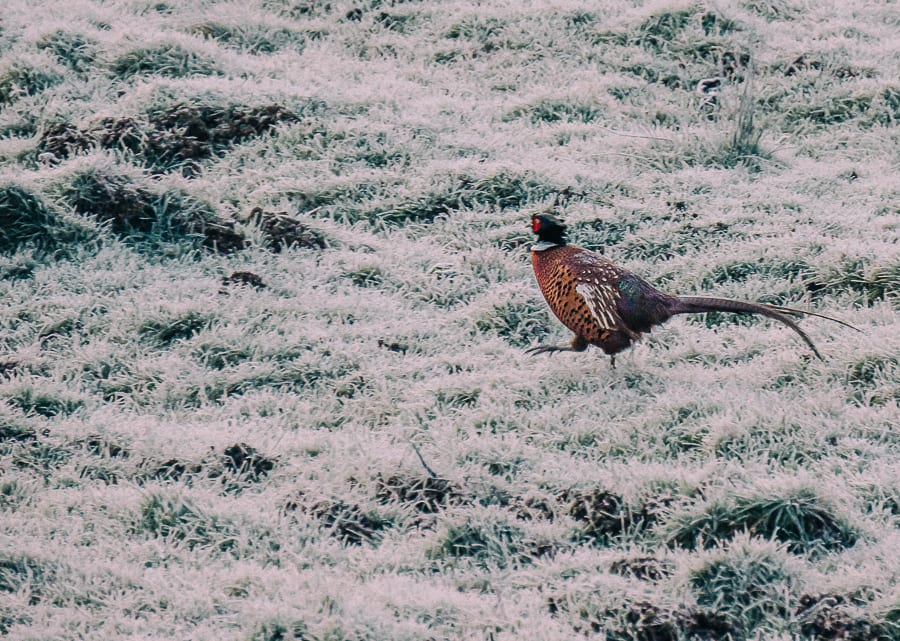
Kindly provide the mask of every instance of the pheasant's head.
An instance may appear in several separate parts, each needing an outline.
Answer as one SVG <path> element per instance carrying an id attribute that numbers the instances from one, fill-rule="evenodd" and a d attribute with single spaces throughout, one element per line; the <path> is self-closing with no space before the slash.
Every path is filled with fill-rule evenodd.
<path id="1" fill-rule="evenodd" d="M 531 215 L 531 219 L 532 231 L 537 235 L 539 240 L 560 245 L 565 244 L 565 231 L 567 226 L 557 217 L 550 213 L 544 212 Z"/>

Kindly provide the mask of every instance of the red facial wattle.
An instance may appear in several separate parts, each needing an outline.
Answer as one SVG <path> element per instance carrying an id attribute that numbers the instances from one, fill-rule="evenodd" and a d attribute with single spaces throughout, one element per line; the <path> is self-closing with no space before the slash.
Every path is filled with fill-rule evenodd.
<path id="1" fill-rule="evenodd" d="M 540 227 L 541 227 L 541 223 L 539 219 L 537 217 L 533 217 L 532 220 L 532 229 L 535 234 L 539 233 Z"/>

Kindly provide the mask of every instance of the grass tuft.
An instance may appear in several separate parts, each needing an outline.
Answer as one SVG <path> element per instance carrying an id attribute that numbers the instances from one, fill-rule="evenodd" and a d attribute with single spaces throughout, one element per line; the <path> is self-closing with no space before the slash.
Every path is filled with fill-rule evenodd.
<path id="1" fill-rule="evenodd" d="M 669 544 L 691 549 L 700 547 L 709 548 L 727 542 L 739 533 L 746 532 L 754 536 L 785 543 L 789 551 L 800 554 L 842 550 L 853 546 L 859 538 L 857 530 L 844 519 L 836 515 L 834 509 L 811 488 L 800 487 L 778 496 L 760 495 L 740 496 L 728 503 L 713 503 L 694 515 L 686 514 L 675 519 L 672 531 L 668 538 Z"/>
<path id="2" fill-rule="evenodd" d="M 228 521 L 206 513 L 192 502 L 186 499 L 154 493 L 144 499 L 140 507 L 139 516 L 133 526 L 134 534 L 142 534 L 175 542 L 191 550 L 198 547 L 226 551 L 234 548 L 236 544 L 234 525 Z"/>
<path id="3" fill-rule="evenodd" d="M 22 248 L 28 247 L 44 251 L 57 250 L 69 244 L 85 241 L 89 238 L 87 227 L 79 225 L 75 222 L 64 218 L 49 207 L 42 198 L 14 183 L 0 184 L 0 253 L 10 254 Z"/>
<path id="4" fill-rule="evenodd" d="M 51 54 L 61 63 L 77 72 L 84 73 L 92 71 L 99 55 L 99 47 L 97 41 L 82 34 L 59 29 L 44 36 L 37 41 L 36 45 L 38 49 L 46 51 Z"/>
<path id="5" fill-rule="evenodd" d="M 56 572 L 52 564 L 40 559 L 30 556 L 6 552 L 0 555 L 0 593 L 19 593 L 24 592 L 28 597 L 27 601 L 31 606 L 40 602 L 44 595 L 44 590 L 54 579 Z"/>
<path id="6" fill-rule="evenodd" d="M 496 334 L 511 344 L 517 347 L 526 347 L 547 337 L 551 332 L 551 324 L 543 303 L 536 298 L 529 296 L 509 296 L 505 302 L 492 305 L 475 319 L 474 326 L 479 332 Z"/>
<path id="7" fill-rule="evenodd" d="M 20 60 L 4 68 L 0 68 L 0 105 L 11 104 L 24 97 L 33 96 L 62 82 L 63 76 L 51 67 L 26 60 Z"/>
<path id="8" fill-rule="evenodd" d="M 161 315 L 156 318 L 151 318 L 142 322 L 138 329 L 138 335 L 158 346 L 165 347 L 176 341 L 189 339 L 202 330 L 208 327 L 213 321 L 213 316 L 191 310 L 180 313 Z"/>
<path id="9" fill-rule="evenodd" d="M 748 637 L 753 630 L 769 621 L 774 621 L 785 616 L 796 579 L 779 554 L 768 547 L 746 543 L 718 551 L 691 572 L 689 582 L 699 605 L 712 609 L 725 616 L 730 624 Z"/>
<path id="10" fill-rule="evenodd" d="M 299 52 L 303 51 L 306 40 L 304 34 L 285 27 L 273 27 L 269 25 L 258 23 L 251 23 L 231 24 L 211 21 L 198 24 L 190 28 L 189 32 L 215 41 L 229 48 L 255 55 L 268 54 L 287 49 Z"/>
<path id="11" fill-rule="evenodd" d="M 112 61 L 111 72 L 121 79 L 129 79 L 138 75 L 156 75 L 177 78 L 193 76 L 207 76 L 221 74 L 215 60 L 204 54 L 189 50 L 176 43 L 166 43 L 157 45 L 135 48 L 120 55 Z"/>
<path id="12" fill-rule="evenodd" d="M 900 262 L 873 267 L 862 257 L 846 257 L 837 265 L 824 265 L 820 268 L 807 270 L 804 279 L 804 285 L 815 297 L 848 293 L 853 293 L 864 305 L 872 305 L 881 299 L 893 302 L 900 300 Z"/>
<path id="13" fill-rule="evenodd" d="M 599 104 L 586 100 L 568 99 L 543 99 L 532 104 L 514 109 L 502 117 L 504 121 L 510 121 L 522 118 L 535 125 L 546 123 L 564 122 L 568 123 L 573 122 L 588 123 L 600 119 L 602 115 L 602 110 Z"/>
<path id="14" fill-rule="evenodd" d="M 233 221 L 221 220 L 207 203 L 196 200 L 183 191 L 154 192 L 139 186 L 126 176 L 110 174 L 95 170 L 89 170 L 75 176 L 63 195 L 77 213 L 88 216 L 108 225 L 113 232 L 127 240 L 164 242 L 199 241 L 204 246 L 221 253 L 228 253 L 245 248 L 247 242 L 243 234 L 236 230 Z"/>
<path id="15" fill-rule="evenodd" d="M 770 157 L 763 150 L 760 144 L 763 132 L 756 122 L 755 118 L 756 102 L 754 97 L 751 93 L 751 84 L 748 80 L 744 85 L 734 123 L 734 131 L 730 139 L 723 149 L 718 160 L 723 167 L 729 168 L 741 165 L 758 172 L 761 168 L 760 160 Z"/>
<path id="16" fill-rule="evenodd" d="M 507 171 L 501 171 L 495 174 L 477 178 L 465 175 L 451 177 L 450 184 L 439 190 L 429 192 L 387 208 L 376 208 L 365 214 L 371 222 L 383 225 L 400 225 L 418 222 L 432 222 L 459 210 L 485 207 L 503 210 L 521 207 L 527 204 L 539 202 L 560 191 L 541 177 L 528 173 L 520 174 Z"/>
<path id="17" fill-rule="evenodd" d="M 32 386 L 24 384 L 3 390 L 2 398 L 11 406 L 19 409 L 26 414 L 33 414 L 49 418 L 61 415 L 68 415 L 73 413 L 82 405 L 82 401 L 74 398 L 47 390 L 41 390 Z"/>
<path id="18" fill-rule="evenodd" d="M 894 356 L 876 355 L 866 355 L 856 360 L 849 366 L 847 374 L 847 382 L 851 390 L 850 397 L 853 401 L 865 405 L 882 406 L 900 403 L 900 386 L 898 376 L 900 372 L 900 359 Z"/>
<path id="19" fill-rule="evenodd" d="M 514 567 L 529 563 L 531 559 L 524 541 L 525 533 L 522 528 L 509 522 L 497 513 L 485 514 L 483 519 L 467 518 L 456 522 L 448 523 L 437 544 L 428 550 L 428 557 L 435 560 L 468 560 L 483 568 L 497 567 L 501 568 Z"/>

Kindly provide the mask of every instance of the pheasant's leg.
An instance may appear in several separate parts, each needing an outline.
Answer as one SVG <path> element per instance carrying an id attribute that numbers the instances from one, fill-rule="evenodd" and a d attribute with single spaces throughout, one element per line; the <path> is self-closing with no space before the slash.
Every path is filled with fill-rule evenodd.
<path id="1" fill-rule="evenodd" d="M 559 351 L 566 351 L 581 352 L 587 349 L 588 345 L 587 341 L 579 335 L 575 335 L 569 344 L 564 343 L 555 345 L 545 345 L 537 346 L 527 349 L 526 353 L 530 354 L 551 353 Z"/>
<path id="2" fill-rule="evenodd" d="M 616 364 L 615 355 L 611 355 L 611 369 L 615 370 L 616 368 Z"/>

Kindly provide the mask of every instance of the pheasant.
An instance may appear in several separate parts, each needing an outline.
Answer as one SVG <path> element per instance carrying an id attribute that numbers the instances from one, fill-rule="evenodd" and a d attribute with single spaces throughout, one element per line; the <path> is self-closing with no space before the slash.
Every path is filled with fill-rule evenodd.
<path id="1" fill-rule="evenodd" d="M 532 230 L 539 240 L 532 248 L 532 261 L 538 284 L 551 309 L 563 324 L 575 333 L 571 342 L 557 345 L 539 345 L 526 351 L 535 354 L 562 351 L 582 352 L 591 344 L 599 347 L 612 358 L 612 367 L 615 368 L 615 355 L 626 349 L 643 334 L 677 314 L 710 312 L 714 311 L 761 315 L 777 320 L 794 330 L 821 360 L 821 354 L 807 335 L 787 314 L 816 316 L 856 329 L 843 321 L 808 311 L 772 305 L 745 302 L 721 298 L 670 295 L 659 291 L 640 277 L 616 265 L 603 255 L 567 243 L 565 236 L 566 225 L 551 213 L 539 213 L 531 217 Z"/>

